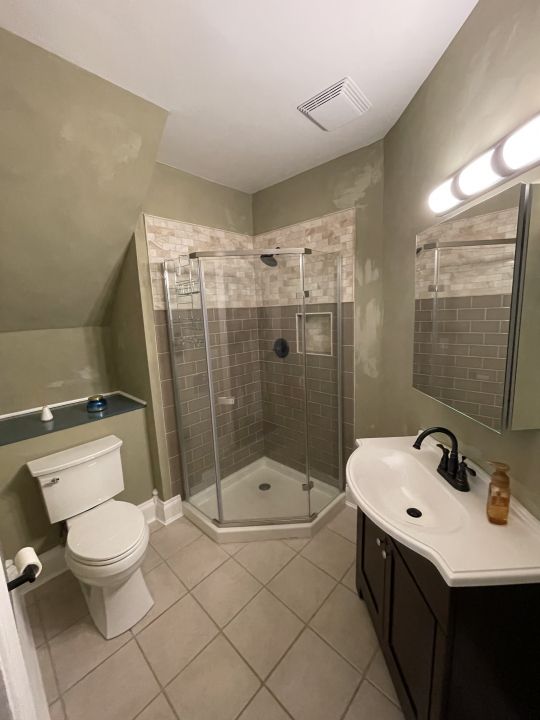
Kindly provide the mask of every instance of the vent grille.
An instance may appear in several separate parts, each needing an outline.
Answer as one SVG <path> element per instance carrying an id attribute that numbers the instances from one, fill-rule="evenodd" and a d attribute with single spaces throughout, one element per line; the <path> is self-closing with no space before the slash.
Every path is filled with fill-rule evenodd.
<path id="1" fill-rule="evenodd" d="M 296 108 L 303 114 L 324 130 L 332 130 L 342 126 L 358 118 L 370 109 L 371 103 L 351 78 L 345 77 L 300 105 Z"/>

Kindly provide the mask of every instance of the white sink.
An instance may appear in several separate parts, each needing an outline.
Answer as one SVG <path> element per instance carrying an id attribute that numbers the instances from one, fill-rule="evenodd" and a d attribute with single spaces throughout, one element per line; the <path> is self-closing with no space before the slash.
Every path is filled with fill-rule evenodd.
<path id="1" fill-rule="evenodd" d="M 433 438 L 427 438 L 419 451 L 412 447 L 416 436 L 405 437 L 361 439 L 347 464 L 347 483 L 356 503 L 371 520 L 395 539 L 430 559 L 438 568 L 449 585 L 471 585 L 540 582 L 540 522 L 526 511 L 516 500 L 512 499 L 508 526 L 496 526 L 489 523 L 485 511 L 488 477 L 482 469 L 467 461 L 477 472 L 477 478 L 470 478 L 471 492 L 461 492 L 451 487 L 436 471 L 442 454 Z"/>

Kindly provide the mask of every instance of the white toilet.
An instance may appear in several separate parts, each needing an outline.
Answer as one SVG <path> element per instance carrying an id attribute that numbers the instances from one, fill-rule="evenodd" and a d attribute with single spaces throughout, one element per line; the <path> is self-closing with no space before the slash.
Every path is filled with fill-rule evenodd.
<path id="1" fill-rule="evenodd" d="M 32 475 L 38 478 L 50 521 L 54 523 L 65 520 L 68 530 L 65 554 L 67 565 L 80 582 L 91 615 L 98 629 L 107 639 L 117 636 L 133 626 L 149 611 L 154 603 L 140 569 L 149 540 L 148 526 L 141 511 L 133 504 L 112 499 L 124 489 L 120 450 L 122 442 L 118 437 L 111 435 L 106 437 L 31 461 L 27 465 Z"/>

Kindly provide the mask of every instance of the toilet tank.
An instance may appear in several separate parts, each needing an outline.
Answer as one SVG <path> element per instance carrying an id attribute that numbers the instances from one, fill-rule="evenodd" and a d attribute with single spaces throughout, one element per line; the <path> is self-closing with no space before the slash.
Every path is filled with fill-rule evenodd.
<path id="1" fill-rule="evenodd" d="M 31 474 L 38 479 L 50 521 L 52 523 L 68 519 L 102 503 L 120 493 L 124 488 L 120 451 L 122 440 L 112 434 L 100 439 L 90 442 L 28 462 L 27 466 Z"/>

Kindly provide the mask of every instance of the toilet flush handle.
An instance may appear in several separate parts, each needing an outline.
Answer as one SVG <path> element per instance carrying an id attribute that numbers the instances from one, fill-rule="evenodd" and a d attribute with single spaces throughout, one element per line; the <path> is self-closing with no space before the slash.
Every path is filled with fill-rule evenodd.
<path id="1" fill-rule="evenodd" d="M 43 487 L 48 487 L 52 486 L 56 484 L 60 481 L 60 478 L 58 477 L 54 477 L 48 482 L 43 485 Z"/>

